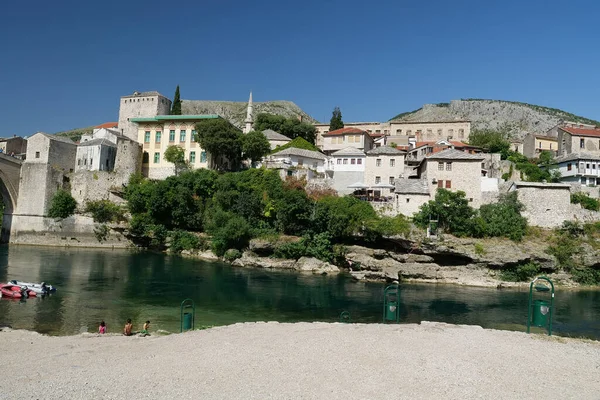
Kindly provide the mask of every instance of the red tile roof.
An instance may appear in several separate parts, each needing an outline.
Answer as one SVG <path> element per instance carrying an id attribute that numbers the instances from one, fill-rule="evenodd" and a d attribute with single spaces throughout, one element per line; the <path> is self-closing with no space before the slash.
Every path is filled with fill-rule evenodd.
<path id="1" fill-rule="evenodd" d="M 599 128 L 591 129 L 582 128 L 566 127 L 560 127 L 560 129 L 569 133 L 576 136 L 587 136 L 600 137 L 600 130 Z"/>
<path id="2" fill-rule="evenodd" d="M 117 128 L 118 126 L 118 122 L 108 122 L 104 123 L 95 127 L 95 129 L 101 129 L 105 128 L 108 129 Z"/>
<path id="3" fill-rule="evenodd" d="M 357 128 L 348 127 L 346 128 L 342 128 L 337 130 L 331 131 L 325 134 L 322 135 L 324 136 L 334 136 L 350 134 L 369 134 L 365 131 Z"/>
<path id="4" fill-rule="evenodd" d="M 420 142 L 416 142 L 415 148 L 427 145 L 435 146 L 436 145 L 438 141 L 422 141 Z M 455 147 L 475 147 L 477 146 L 472 146 L 468 144 L 458 141 L 449 141 L 450 144 Z M 445 144 L 440 143 L 439 146 L 445 146 Z"/>

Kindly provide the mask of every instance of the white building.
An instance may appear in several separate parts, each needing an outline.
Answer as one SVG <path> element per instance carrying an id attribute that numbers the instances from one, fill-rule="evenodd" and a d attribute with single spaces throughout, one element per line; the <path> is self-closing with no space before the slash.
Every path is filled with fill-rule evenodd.
<path id="1" fill-rule="evenodd" d="M 116 156 L 117 148 L 116 144 L 105 138 L 97 138 L 80 143 L 77 147 L 75 171 L 87 170 L 94 171 L 112 171 L 114 168 Z"/>
<path id="2" fill-rule="evenodd" d="M 326 156 L 319 152 L 291 147 L 287 149 L 282 150 L 271 155 L 266 158 L 263 165 L 268 168 L 280 170 L 281 177 L 292 176 L 299 178 L 305 177 L 308 180 L 319 178 L 326 178 L 325 164 L 327 160 Z"/>
<path id="3" fill-rule="evenodd" d="M 262 131 L 266 138 L 269 142 L 271 149 L 272 150 L 276 149 L 277 147 L 282 146 L 290 142 L 291 140 L 290 138 L 277 132 L 270 129 L 269 129 Z"/>
<path id="4" fill-rule="evenodd" d="M 600 185 L 600 155 L 596 155 L 587 153 L 572 153 L 568 155 L 556 158 L 555 163 L 561 175 L 560 182 L 577 183 L 586 186 Z"/>
<path id="5" fill-rule="evenodd" d="M 373 193 L 376 198 L 382 195 L 386 196 L 391 194 L 395 188 L 395 180 L 404 176 L 404 168 L 405 152 L 388 146 L 381 146 L 373 149 L 367 152 L 365 175 L 365 184 L 374 191 Z"/>
<path id="6" fill-rule="evenodd" d="M 355 189 L 348 186 L 359 183 L 364 184 L 366 161 L 366 154 L 361 150 L 355 147 L 346 147 L 346 148 L 333 152 L 327 164 L 327 168 L 328 172 L 333 179 L 333 188 L 341 195 L 353 193 Z"/>

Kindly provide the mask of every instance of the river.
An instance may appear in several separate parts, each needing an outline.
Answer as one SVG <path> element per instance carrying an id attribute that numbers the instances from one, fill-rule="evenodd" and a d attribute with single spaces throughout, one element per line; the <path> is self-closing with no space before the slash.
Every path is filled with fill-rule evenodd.
<path id="1" fill-rule="evenodd" d="M 16 329 L 27 329 L 50 335 L 66 335 L 96 331 L 100 320 L 106 321 L 109 332 L 120 332 L 126 320 L 131 317 L 136 330 L 147 320 L 151 320 L 151 330 L 180 331 L 180 302 L 186 298 L 192 298 L 196 306 L 196 327 L 220 325 L 250 321 L 338 321 L 341 311 L 349 311 L 352 322 L 376 323 L 382 321 L 383 284 L 353 281 L 348 275 L 324 276 L 293 272 L 235 268 L 223 263 L 203 261 L 147 252 L 20 246 L 1 246 L 0 251 L 0 281 L 18 280 L 50 283 L 58 288 L 56 294 L 43 298 L 31 298 L 24 301 L 0 299 L 0 326 L 10 326 Z M 527 290 L 501 290 L 450 285 L 420 284 L 401 284 L 401 322 L 439 321 L 457 324 L 468 324 L 499 329 L 524 330 L 527 317 Z M 570 290 L 558 288 L 556 292 L 554 332 L 559 335 L 600 339 L 600 290 Z"/>

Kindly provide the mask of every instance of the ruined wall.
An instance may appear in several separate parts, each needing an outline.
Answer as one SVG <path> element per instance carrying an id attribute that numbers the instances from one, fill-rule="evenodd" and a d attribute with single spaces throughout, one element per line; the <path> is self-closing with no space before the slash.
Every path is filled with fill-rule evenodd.
<path id="1" fill-rule="evenodd" d="M 41 216 L 46 215 L 52 198 L 58 189 L 62 188 L 66 180 L 62 171 L 53 168 L 49 165 L 45 164 L 24 162 L 21 168 L 21 179 L 19 191 L 19 197 L 15 213 L 21 215 L 36 215 Z"/>
<path id="2" fill-rule="evenodd" d="M 550 187 L 545 188 L 539 187 L 519 187 L 517 191 L 519 199 L 525 207 L 521 214 L 528 219 L 529 225 L 547 228 L 553 228 L 561 226 L 564 221 L 573 218 L 570 200 L 570 192 L 568 188 Z"/>

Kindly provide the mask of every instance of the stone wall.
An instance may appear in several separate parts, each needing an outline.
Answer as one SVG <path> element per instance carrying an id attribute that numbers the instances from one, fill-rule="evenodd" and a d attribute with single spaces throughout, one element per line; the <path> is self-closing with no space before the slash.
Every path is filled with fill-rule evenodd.
<path id="1" fill-rule="evenodd" d="M 21 244 L 55 246 L 89 247 L 127 248 L 133 246 L 120 232 L 110 231 L 108 237 L 101 242 L 97 239 L 94 230 L 98 228 L 99 224 L 94 223 L 91 217 L 76 215 L 63 219 L 55 219 L 39 216 L 35 216 L 13 215 L 12 223 L 13 227 L 10 238 L 10 244 Z"/>
<path id="2" fill-rule="evenodd" d="M 19 191 L 19 197 L 15 213 L 21 215 L 34 215 L 41 216 L 46 215 L 52 198 L 58 189 L 62 188 L 66 181 L 63 172 L 53 168 L 49 164 L 32 163 L 24 162 L 21 167 L 21 179 Z"/>
<path id="3" fill-rule="evenodd" d="M 538 184 L 535 186 L 523 186 L 517 188 L 518 198 L 525 207 L 521 214 L 528 219 L 529 225 L 547 228 L 553 228 L 561 226 L 564 221 L 571 219 L 573 215 L 570 200 L 570 192 L 567 185 L 551 184 Z"/>
<path id="4" fill-rule="evenodd" d="M 424 162 L 425 167 L 423 171 L 426 177 L 430 190 L 431 197 L 435 197 L 439 182 L 443 180 L 442 188 L 447 188 L 447 181 L 451 181 L 449 190 L 454 192 L 459 191 L 464 191 L 471 207 L 478 208 L 481 203 L 481 160 L 428 160 Z M 444 163 L 442 171 L 437 167 L 440 162 Z M 447 168 L 447 163 L 451 163 L 450 171 Z M 433 183 L 435 178 L 436 183 Z"/>
<path id="5" fill-rule="evenodd" d="M 141 93 L 135 92 L 133 95 L 120 97 L 120 102 L 118 128 L 119 132 L 134 141 L 138 141 L 138 126 L 134 123 L 130 122 L 130 118 L 153 117 L 157 115 L 170 115 L 171 100 L 155 92 L 145 93 Z"/>
<path id="6" fill-rule="evenodd" d="M 420 207 L 424 204 L 428 202 L 431 198 L 429 194 L 397 194 L 395 198 L 395 208 L 396 214 L 402 214 L 406 216 L 411 217 L 416 213 L 420 211 Z"/>
<path id="7" fill-rule="evenodd" d="M 348 188 L 348 184 L 349 185 L 359 182 L 364 182 L 364 171 L 335 171 L 333 175 L 333 188 L 341 195 L 349 194 L 353 193 L 357 189 Z"/>

